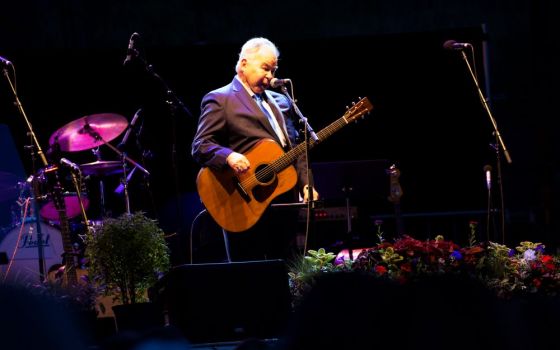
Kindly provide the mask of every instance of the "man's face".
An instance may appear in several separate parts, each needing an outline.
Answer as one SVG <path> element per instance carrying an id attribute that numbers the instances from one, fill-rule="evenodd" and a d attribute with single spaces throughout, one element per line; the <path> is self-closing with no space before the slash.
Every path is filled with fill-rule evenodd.
<path id="1" fill-rule="evenodd" d="M 249 56 L 241 61 L 241 78 L 250 88 L 254 93 L 261 94 L 269 86 L 271 78 L 272 79 L 277 68 L 277 58 L 274 52 L 267 48 L 260 48 L 262 49 L 253 55 Z"/>

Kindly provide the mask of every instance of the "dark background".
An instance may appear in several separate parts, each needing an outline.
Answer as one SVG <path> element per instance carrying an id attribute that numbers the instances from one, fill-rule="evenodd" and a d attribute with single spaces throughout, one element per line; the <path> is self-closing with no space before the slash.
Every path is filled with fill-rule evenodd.
<path id="1" fill-rule="evenodd" d="M 553 249 L 557 248 L 559 171 L 553 106 L 558 57 L 552 50 L 558 43 L 558 24 L 552 20 L 559 7 L 554 1 L 394 1 L 227 2 L 151 1 L 85 2 L 69 1 L 24 1 L 4 5 L 0 14 L 0 55 L 14 62 L 17 74 L 18 94 L 43 148 L 47 150 L 49 136 L 64 124 L 89 114 L 118 113 L 130 120 L 138 108 L 144 109 L 141 145 L 154 155 L 144 163 L 151 173 L 149 194 L 141 175 L 131 181 L 132 210 L 145 210 L 158 219 L 166 232 L 180 234 L 180 249 L 186 251 L 186 240 L 192 219 L 201 208 L 195 193 L 195 179 L 198 168 L 190 159 L 190 143 L 196 127 L 200 100 L 206 92 L 231 82 L 240 46 L 249 38 L 263 35 L 277 44 L 281 53 L 278 76 L 292 78 L 298 105 L 316 131 L 343 115 L 346 106 L 367 95 L 376 107 L 373 113 L 357 124 L 346 127 L 312 152 L 313 162 L 381 160 L 380 164 L 396 164 L 401 171 L 400 181 L 404 192 L 400 202 L 408 233 L 419 238 L 442 234 L 463 243 L 467 239 L 469 220 L 480 221 L 479 240 L 484 239 L 487 198 L 483 166 L 492 165 L 494 181 L 494 206 L 498 208 L 497 157 L 489 144 L 495 143 L 491 123 L 481 104 L 466 66 L 458 52 L 443 50 L 442 45 L 448 38 L 475 45 L 475 68 L 513 163 L 500 159 L 505 207 L 505 244 L 515 244 L 521 240 L 542 241 Z M 386 199 L 389 183 L 383 166 L 359 173 L 364 189 L 353 194 L 353 202 L 365 207 L 368 220 L 378 217 L 390 218 L 394 208 Z M 13 105 L 13 97 L 4 78 L 0 85 L 0 122 L 9 126 L 27 173 L 33 172 L 30 157 L 22 148 L 27 143 L 25 123 Z M 138 62 L 123 68 L 129 37 L 135 31 L 141 36 L 137 46 L 146 60 L 192 114 L 171 114 L 165 103 L 165 90 L 160 81 L 145 73 Z M 89 150 L 63 155 L 80 164 L 96 160 Z M 109 194 L 109 206 L 114 215 L 124 212 L 123 199 Z M 92 213 L 94 217 L 97 182 L 91 179 L 88 190 L 93 199 Z M 129 144 L 129 156 L 142 160 L 133 140 Z M 106 178 L 108 192 L 118 185 L 118 177 Z M 104 160 L 117 159 L 109 149 L 103 149 Z M 499 228 L 491 233 L 492 240 L 503 241 Z M 437 222 L 453 221 L 453 229 Z"/>

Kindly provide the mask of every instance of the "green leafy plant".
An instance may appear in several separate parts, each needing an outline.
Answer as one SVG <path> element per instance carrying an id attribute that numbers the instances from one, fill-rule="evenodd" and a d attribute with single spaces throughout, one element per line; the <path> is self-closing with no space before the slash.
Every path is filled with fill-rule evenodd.
<path id="1" fill-rule="evenodd" d="M 348 270 L 351 264 L 350 260 L 345 264 L 332 264 L 336 256 L 334 253 L 328 252 L 323 248 L 316 250 L 308 250 L 307 254 L 303 257 L 297 257 L 291 262 L 289 270 L 290 284 L 290 288 L 293 296 L 298 300 L 314 285 L 316 277 L 320 276 L 323 273 Z"/>
<path id="2" fill-rule="evenodd" d="M 100 230 L 88 236 L 87 242 L 86 255 L 89 261 L 89 273 L 93 280 L 104 286 L 106 294 L 115 293 L 123 304 L 136 303 L 145 300 L 146 289 L 157 281 L 158 277 L 169 269 L 170 262 L 169 257 L 169 250 L 166 244 L 163 231 L 159 228 L 156 221 L 148 218 L 142 212 L 132 214 L 125 214 L 115 219 L 110 218 L 106 220 Z"/>

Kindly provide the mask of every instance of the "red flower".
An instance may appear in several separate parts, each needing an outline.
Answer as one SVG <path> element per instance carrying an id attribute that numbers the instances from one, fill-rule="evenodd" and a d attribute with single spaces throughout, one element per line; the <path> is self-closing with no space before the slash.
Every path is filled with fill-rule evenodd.
<path id="1" fill-rule="evenodd" d="M 412 266 L 411 264 L 407 262 L 407 263 L 402 264 L 400 268 L 403 272 L 410 273 L 412 270 Z"/>
<path id="2" fill-rule="evenodd" d="M 385 274 L 387 271 L 386 267 L 381 265 L 376 265 L 374 269 L 376 273 L 380 276 Z"/>
<path id="3" fill-rule="evenodd" d="M 538 289 L 539 287 L 540 289 L 541 284 L 541 280 L 538 278 L 534 278 L 533 281 L 534 286 Z"/>
<path id="4" fill-rule="evenodd" d="M 542 262 L 544 266 L 547 270 L 553 270 L 555 269 L 554 260 L 552 256 L 548 255 L 543 255 L 541 259 Z"/>

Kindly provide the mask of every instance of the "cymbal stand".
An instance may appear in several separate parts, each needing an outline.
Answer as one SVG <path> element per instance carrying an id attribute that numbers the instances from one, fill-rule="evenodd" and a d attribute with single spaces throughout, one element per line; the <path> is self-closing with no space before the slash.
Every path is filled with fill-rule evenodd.
<path id="1" fill-rule="evenodd" d="M 100 176 L 99 182 L 100 202 L 100 211 L 101 219 L 104 219 L 106 215 L 105 198 L 104 182 L 102 178 Z M 97 161 L 101 161 L 101 155 L 100 148 L 98 147 L 92 150 L 93 153 L 96 157 Z"/>
<path id="2" fill-rule="evenodd" d="M 122 152 L 121 160 L 122 159 L 123 176 L 121 180 L 121 183 L 123 187 L 126 210 L 127 214 L 131 214 L 130 202 L 128 188 L 128 183 L 127 168 L 126 159 L 125 161 L 126 153 Z"/>
<path id="3" fill-rule="evenodd" d="M 33 166 L 33 170 L 35 171 L 35 155 L 38 155 L 44 167 L 49 166 L 45 155 L 41 147 L 33 130 L 33 128 L 25 112 L 17 93 L 17 91 L 10 77 L 7 67 L 10 66 L 15 73 L 15 69 L 12 63 L 4 65 L 2 71 L 8 82 L 15 99 L 15 104 L 20 114 L 23 118 L 28 129 L 27 135 L 31 137 L 32 144 L 30 147 Z M 39 267 L 39 276 L 41 283 L 44 279 L 46 270 L 45 263 L 43 245 L 43 237 L 40 223 L 39 212 L 37 205 L 37 193 L 34 193 L 33 197 L 33 206 L 36 223 L 38 259 Z M 33 181 L 36 181 L 35 176 Z"/>
<path id="4" fill-rule="evenodd" d="M 126 153 L 121 151 L 116 147 L 107 142 L 94 130 L 91 127 L 87 122 L 84 126 L 84 130 L 93 138 L 97 141 L 101 142 L 117 153 L 122 160 L 123 166 L 123 180 L 124 192 L 126 208 L 127 213 L 130 214 L 130 205 L 128 191 L 126 165 L 127 161 L 149 176 L 150 174 L 147 170 L 138 163 L 126 155 Z"/>

